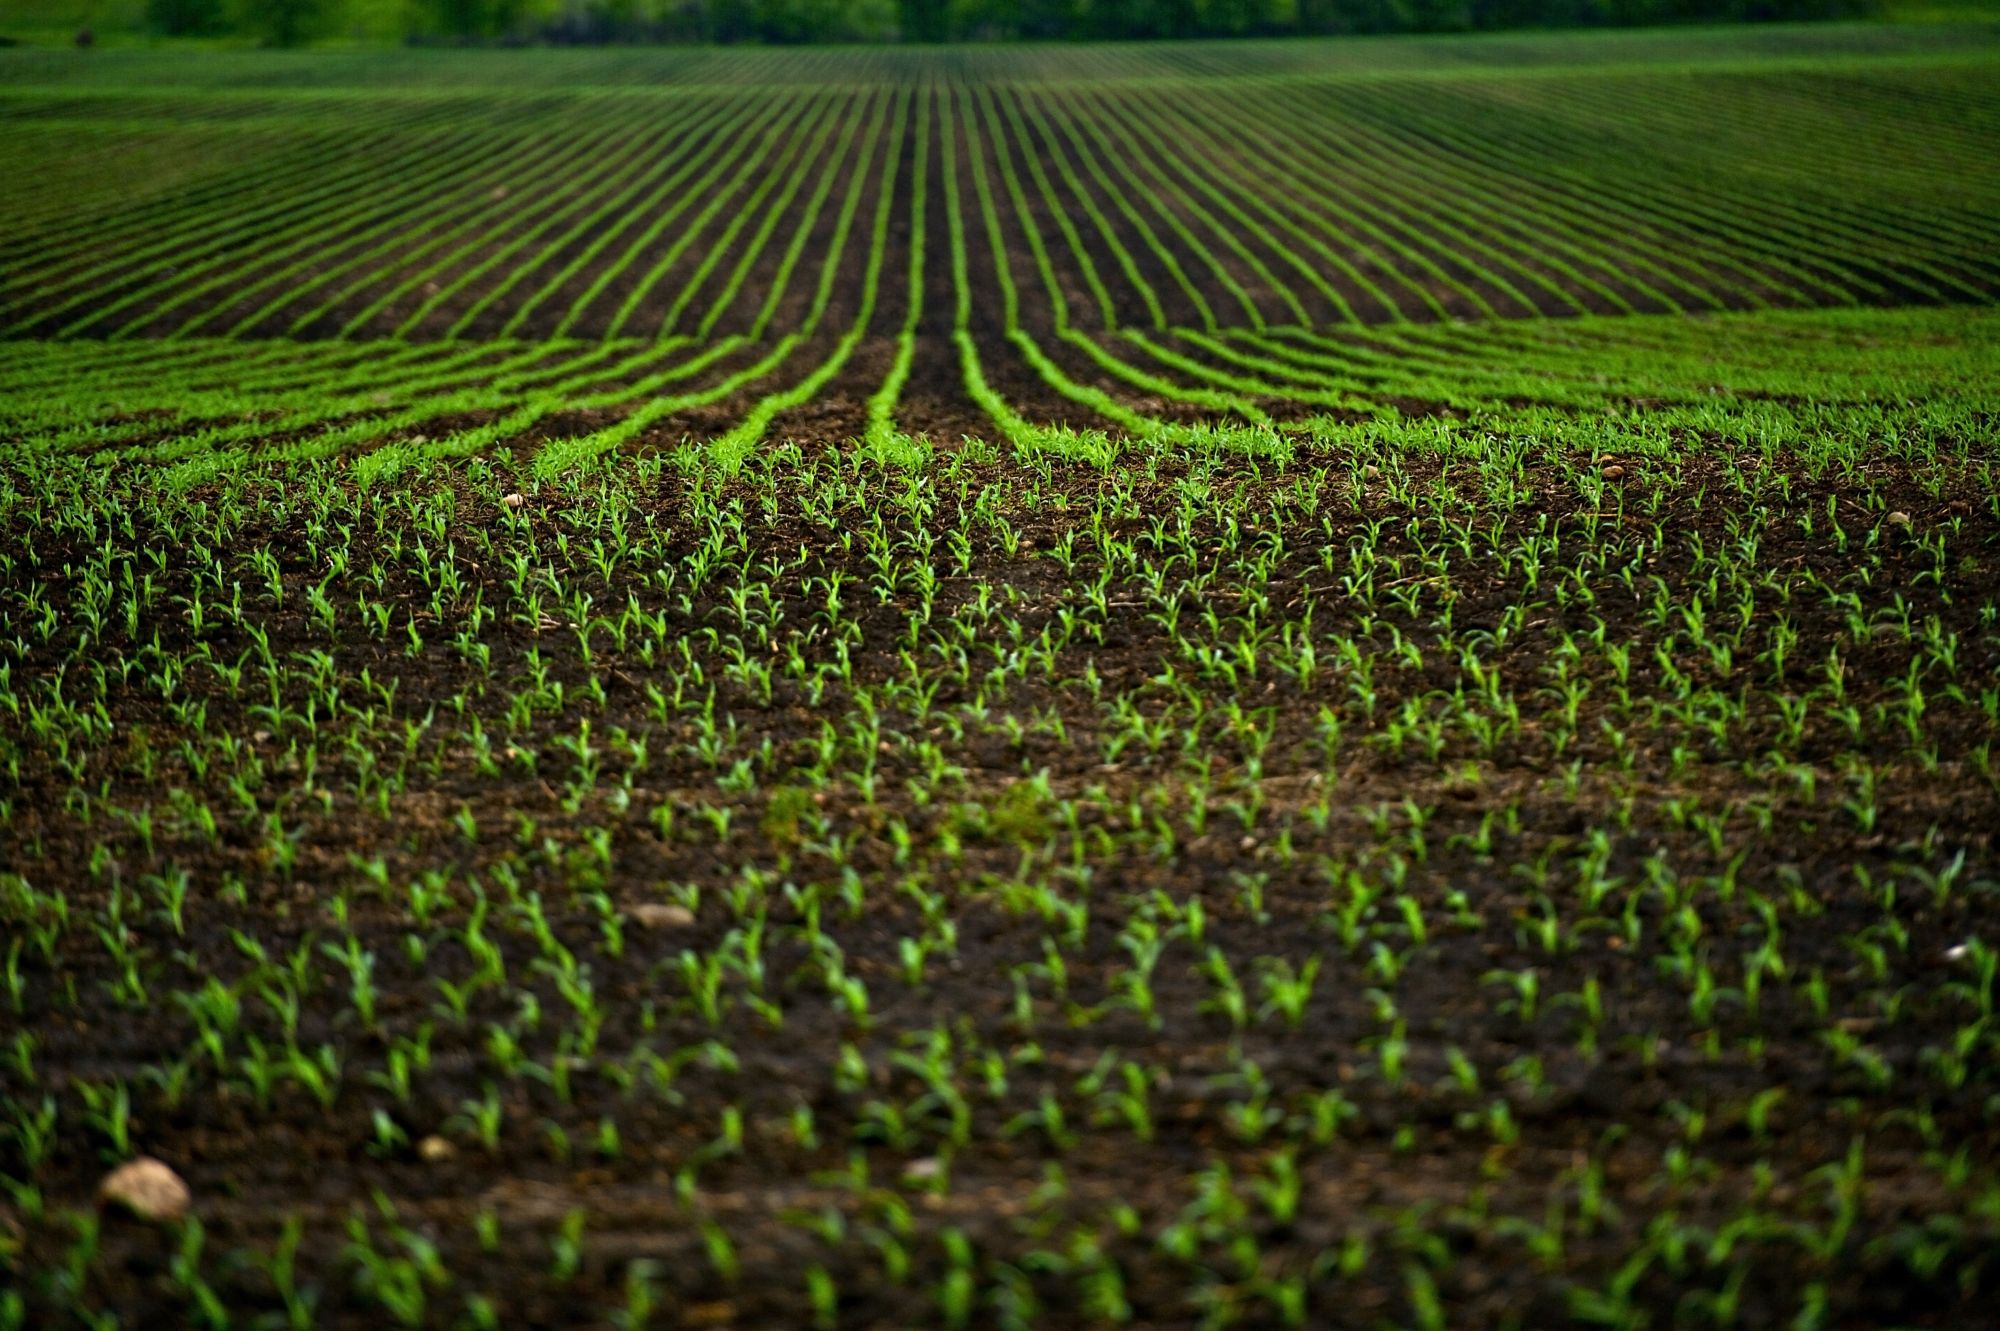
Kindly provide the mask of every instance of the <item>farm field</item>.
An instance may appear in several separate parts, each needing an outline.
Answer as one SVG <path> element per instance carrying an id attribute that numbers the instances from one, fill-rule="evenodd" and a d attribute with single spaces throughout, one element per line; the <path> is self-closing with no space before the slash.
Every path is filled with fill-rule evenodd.
<path id="1" fill-rule="evenodd" d="M 1841 26 L 1471 38 L 908 51 L 0 52 L 0 167 L 40 187 L 0 196 L 0 1331 L 45 1327 L 1989 1327 L 2000 1298 L 2000 770 L 2000 31 Z M 186 1217 L 150 1225 L 99 1201 L 104 1176 L 139 1155 L 163 1160 L 190 1189 Z"/>

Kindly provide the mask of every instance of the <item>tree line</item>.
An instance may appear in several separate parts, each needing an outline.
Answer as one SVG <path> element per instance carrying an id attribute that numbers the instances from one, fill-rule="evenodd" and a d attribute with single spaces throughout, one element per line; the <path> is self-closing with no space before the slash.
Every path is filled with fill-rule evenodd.
<path id="1" fill-rule="evenodd" d="M 411 41 L 482 43 L 735 43 L 916 42 L 1035 40 L 1120 40 L 1210 37 L 1450 32 L 1532 27 L 1631 26 L 1671 23 L 1795 20 L 1862 16 L 1876 0 L 408 0 L 404 32 Z M 249 35 L 275 45 L 296 45 L 338 28 L 345 0 L 148 0 L 148 23 L 163 35 Z"/>

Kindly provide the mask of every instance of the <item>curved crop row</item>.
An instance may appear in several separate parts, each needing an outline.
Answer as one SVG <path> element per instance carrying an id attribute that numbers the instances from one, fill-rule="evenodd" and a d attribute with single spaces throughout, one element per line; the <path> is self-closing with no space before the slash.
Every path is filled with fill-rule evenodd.
<path id="1" fill-rule="evenodd" d="M 118 79 L 116 55 L 83 79 L 10 89 L 8 162 L 17 175 L 75 179 L 125 124 L 145 125 L 129 210 L 65 209 L 57 197 L 24 198 L 0 208 L 0 336 L 445 338 L 471 336 L 785 335 L 808 301 L 766 280 L 795 241 L 802 271 L 824 261 L 831 228 L 817 213 L 858 132 L 886 133 L 870 98 L 909 96 L 926 105 L 911 142 L 933 127 L 940 76 L 998 173 L 1000 243 L 1024 277 L 1013 322 L 1059 359 L 1092 354 L 1058 326 L 1123 359 L 1098 332 L 1335 327 L 1407 320 L 1990 299 L 2000 287 L 2000 180 L 1978 163 L 2000 157 L 2000 133 L 1975 60 L 1929 53 L 1876 63 L 1851 48 L 1809 60 L 1755 53 L 1666 73 L 1655 59 L 1497 69 L 1429 63 L 1423 49 L 1372 73 L 1307 44 L 1281 60 L 1254 46 L 1166 56 L 1042 52 L 941 59 L 918 52 L 565 55 L 515 87 L 490 83 L 471 64 L 430 86 L 377 85 L 366 70 L 302 60 L 299 87 L 158 87 Z M 883 259 L 884 295 L 923 307 L 916 228 L 895 228 Z M 981 305 L 1005 301 L 996 269 L 970 273 Z M 176 134 L 194 155 L 240 150 L 240 163 L 172 160 Z M 936 210 L 948 172 L 926 171 L 919 206 Z M 555 68 L 582 71 L 569 87 L 545 81 Z M 334 113 L 354 126 L 347 138 L 326 131 Z"/>

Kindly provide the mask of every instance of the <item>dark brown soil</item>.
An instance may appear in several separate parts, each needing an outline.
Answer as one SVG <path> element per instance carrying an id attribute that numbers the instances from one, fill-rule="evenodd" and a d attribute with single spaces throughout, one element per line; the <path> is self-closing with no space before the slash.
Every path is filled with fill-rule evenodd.
<path id="1" fill-rule="evenodd" d="M 229 1253 L 271 1253 L 288 1218 L 306 1226 L 296 1269 L 325 1326 L 383 1326 L 389 1306 L 351 1245 L 437 1253 L 416 1322 L 449 1327 L 485 1298 L 504 1326 L 608 1325 L 637 1280 L 657 1288 L 658 1325 L 809 1325 L 806 1270 L 828 1272 L 841 1326 L 939 1325 L 959 1235 L 971 1247 L 974 1324 L 1198 1326 L 1219 1297 L 1242 1326 L 1282 1321 L 1242 1268 L 1299 1280 L 1308 1325 L 1419 1324 L 1433 1300 L 1448 1327 L 1559 1326 L 1608 1287 L 1663 1325 L 1700 1300 L 1732 1299 L 1742 1325 L 1787 1325 L 1806 1301 L 1833 1327 L 1986 1325 L 1995 1222 L 1946 1181 L 1954 1158 L 1985 1180 L 2000 1157 L 1990 1066 L 1953 1085 L 1926 1071 L 1969 1016 L 1953 952 L 1990 913 L 2000 801 L 1976 754 L 1996 737 L 1974 691 L 1932 690 L 1918 757 L 1895 721 L 1914 644 L 1801 589 L 1786 609 L 1795 665 L 1734 676 L 1748 707 L 1723 740 L 1647 704 L 1676 696 L 1666 665 L 1717 688 L 1726 678 L 1649 622 L 1644 597 L 1562 606 L 1477 550 L 1413 581 L 1416 608 L 1370 615 L 1326 566 L 1374 531 L 1378 557 L 1416 563 L 1436 533 L 1349 458 L 1302 457 L 1287 472 L 1200 474 L 1160 457 L 1132 476 L 962 460 L 930 483 L 935 515 L 888 517 L 896 541 L 953 527 L 955 505 L 993 495 L 1017 545 L 978 525 L 964 569 L 943 568 L 926 641 L 985 594 L 1014 605 L 1026 643 L 1085 613 L 1052 672 L 990 688 L 945 681 L 931 722 L 888 711 L 873 786 L 795 784 L 822 727 L 862 724 L 853 689 L 897 679 L 912 619 L 875 595 L 859 494 L 804 517 L 826 474 L 781 461 L 700 500 L 675 473 L 546 489 L 505 474 L 436 472 L 401 500 L 271 485 L 230 526 L 231 549 L 276 557 L 283 602 L 245 591 L 289 683 L 285 721 L 196 668 L 167 706 L 135 673 L 106 681 L 107 732 L 73 745 L 74 776 L 20 720 L 0 719 L 18 768 L 0 859 L 72 912 L 50 955 L 24 948 L 13 1018 L 32 1039 L 35 1084 L 6 1083 L 16 1110 L 51 1095 L 64 1124 L 39 1166 L 0 1144 L 0 1172 L 32 1180 L 42 1213 L 0 1212 L 29 1326 L 100 1308 L 133 1325 L 179 1325 L 197 1316 L 172 1236 L 109 1218 L 74 1284 L 59 1274 L 111 1150 L 86 1123 L 85 1084 L 127 1088 L 133 1149 L 166 1158 L 193 1186 L 214 1297 L 244 1317 L 283 1306 L 273 1277 Z M 747 566 L 775 561 L 779 642 L 828 658 L 812 627 L 834 573 L 855 589 L 854 681 L 815 702 L 788 680 L 769 698 L 724 677 L 712 635 L 748 631 L 719 585 L 662 604 L 671 643 L 690 642 L 745 753 L 768 741 L 781 757 L 758 790 L 729 790 L 649 695 L 677 676 L 597 637 L 586 664 L 556 602 L 541 629 L 515 622 L 505 553 L 528 550 L 602 607 L 657 602 L 649 571 L 687 566 L 715 504 L 742 513 Z M 1876 467 L 1860 492 L 1800 471 L 1788 498 L 1761 484 L 1757 569 L 1857 590 L 1865 617 L 1958 635 L 1962 680 L 1991 680 L 2000 648 L 1982 610 L 2000 596 L 1999 525 L 1967 472 L 1940 478 Z M 1431 462 L 1401 463 L 1418 493 L 1457 493 L 1495 548 L 1536 530 L 1628 558 L 1686 605 L 1742 530 L 1726 459 L 1632 464 L 1623 513 L 1600 513 L 1563 465 L 1537 465 L 1518 510 L 1489 513 Z M 1119 483 L 1109 534 L 1139 543 L 1197 482 L 1189 568 L 1215 571 L 1185 622 L 1313 622 L 1366 644 L 1380 693 L 1365 713 L 1346 674 L 1199 679 L 1128 565 L 1060 561 Z M 1491 664 L 1524 725 L 1490 754 L 1452 737 L 1435 759 L 1382 746 L 1386 718 L 1466 685 L 1440 643 L 1445 608 L 1459 636 L 1525 615 Z M 69 624 L 96 542 L 31 526 L 17 505 L 4 528 L 10 605 L 38 588 Z M 1226 1020 L 1200 965 L 1211 946 L 1241 972 L 1325 962 L 1302 1021 Z M 1769 908 L 1782 925 L 1784 974 L 1767 977 L 1759 1007 L 1692 1008 L 1669 941 L 1693 919 L 1718 983 L 1738 991 Z M 1123 1001 L 1135 920 L 1190 898 L 1206 903 L 1203 943 L 1174 942 L 1153 977 L 1153 1023 Z M 1856 531 L 1891 507 L 1919 534 L 1957 525 L 1963 559 L 1939 582 L 1914 538 L 1836 549 L 1797 524 L 1832 503 Z M 758 920 L 771 1024 L 732 974 L 714 1025 L 692 1005 L 681 959 L 727 954 Z M 249 1039 L 332 1052 L 342 1070 L 329 1104 L 288 1079 L 261 1097 L 239 1071 Z M 789 882 L 824 885 L 825 930 L 872 998 L 865 1024 L 830 1005 Z M 135 494 L 120 558 L 161 551 L 160 606 L 201 568 L 166 507 Z M 160 612 L 116 656 L 240 659 L 252 637 Z M 1550 684 L 1565 633 L 1634 647 L 1624 689 L 1587 653 L 1588 698 L 1568 725 Z M 306 609 L 318 584 L 344 609 L 381 559 L 397 634 L 324 633 Z M 1810 692 L 1829 651 L 1842 655 L 1859 739 L 1820 708 L 1803 736 L 1782 738 L 1780 698 Z M 245 985 L 242 1025 L 219 1066 L 200 1051 L 186 1000 L 210 980 Z M 1084 679 L 1170 726 L 1171 748 L 1104 757 L 1112 721 Z M 464 583 L 442 621 L 410 551 L 430 520 L 438 513 Z M 477 971 L 462 930 L 482 910 L 507 981 L 474 993 L 460 1025 L 439 996 Z M 1429 929 L 1418 939 L 1384 901 L 1343 945 L 1337 919 L 1353 885 L 1400 883 Z M 1150 1083 L 1151 1135 L 1136 1134 L 1092 1081 L 1129 1063 Z M 265 997 L 251 948 L 304 968 L 294 1036 Z M 97 933 L 111 891 L 126 891 L 143 1001 Z M 909 984 L 903 942 L 927 936 L 923 892 L 944 906 L 956 941 Z M 938 1039 L 971 1121 L 961 1140 L 915 1055 Z M 589 563 L 612 517 L 652 532 L 608 582 Z M 490 675 L 449 646 L 472 602 L 492 605 Z M 184 931 L 169 929 L 145 884 L 176 867 L 192 875 Z M 1289 478 L 1328 469 L 1324 532 L 1284 505 Z M 613 1077 L 636 1049 L 690 1056 L 667 1087 Z M 1597 837 L 1615 897 L 1591 910 L 1567 886 Z M 358 1020 L 338 948 L 373 953 L 374 1025 Z M 34 690 L 79 646 L 65 626 L 16 666 Z M 1088 905 L 1078 931 L 1008 895 L 1015 881 Z M 317 653 L 343 687 L 342 711 L 303 727 Z M 566 955 L 601 1007 L 585 1054 L 563 979 Z M 566 739 L 587 719 L 605 775 L 576 788 Z M 1295 1214 L 1256 1201 L 1280 1153 L 1300 1175 Z M 421 1037 L 430 1051 L 406 1098 L 390 1093 L 391 1051 Z M 677 883 L 700 889 L 690 924 L 636 922 Z M 1965 888 L 1933 902 L 1910 869 L 1959 857 Z M 326 515 L 370 533 L 328 583 Z M 1857 761 L 1880 780 L 1869 827 L 1841 811 Z M 568 1085 L 501 1069 L 495 1030 L 544 1071 L 572 1062 Z M 218 735 L 244 747 L 203 774 L 176 746 Z M 480 770 L 453 698 L 483 720 L 502 767 Z M 1256 772 L 1224 708 L 1271 719 Z M 990 706 L 1063 724 L 1014 736 L 973 719 Z M 1491 977 L 1533 972 L 1544 1002 L 1528 1016 Z M 538 659 L 548 683 L 523 724 L 504 713 Z M 842 839 L 862 895 L 850 911 L 824 848 Z M 1380 993 L 1392 993 L 1403 1071 L 1386 1075 Z M 1891 1071 L 1888 1085 L 1826 1043 L 1847 1033 Z M 179 790 L 220 813 L 213 840 L 176 813 Z M 469 1116 L 491 1087 L 504 1123 L 485 1145 Z M 430 872 L 445 885 L 424 920 L 404 890 Z M 927 744 L 964 773 L 926 795 Z M 1323 758 L 1323 708 L 1349 731 L 1336 762 Z M 273 860 L 267 815 L 295 833 L 292 862 Z M 1180 830 L 1172 854 L 1147 850 L 1154 817 Z M 1818 777 L 1810 792 L 1760 759 L 1768 752 Z M 1340 1114 L 1316 1136 L 1309 1106 L 1331 1092 Z M 1535 930 L 1552 901 L 1564 933 L 1552 951 Z M 735 1150 L 708 1150 L 732 1112 L 744 1128 Z M 1254 793 L 1262 807 L 1249 831 L 1226 807 Z M 149 841 L 113 809 L 156 811 Z M 226 781 L 261 770 L 242 812 Z M 1021 1127 L 1054 1102 L 1066 1129 Z M 46 919 L 10 897 L 10 930 Z M 1530 1240 L 1558 1204 L 1555 1250 Z M 1656 1236 L 1705 1237 L 1675 1258 Z M 1080 595 L 1108 574 L 1103 615 Z M 614 742 L 646 737 L 643 767 Z M 498 497 L 526 491 L 518 526 Z"/>

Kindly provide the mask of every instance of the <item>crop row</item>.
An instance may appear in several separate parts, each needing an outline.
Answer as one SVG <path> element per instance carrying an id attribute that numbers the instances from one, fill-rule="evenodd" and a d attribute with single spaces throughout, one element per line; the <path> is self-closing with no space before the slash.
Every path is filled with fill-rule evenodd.
<path id="1" fill-rule="evenodd" d="M 1006 77 L 974 63 L 813 54 L 777 86 L 694 80 L 651 89 L 617 82 L 638 57 L 605 57 L 605 82 L 397 95 L 369 85 L 191 89 L 181 96 L 113 85 L 28 84 L 1 102 L 17 174 L 133 168 L 126 207 L 101 207 L 90 189 L 13 200 L 0 215 L 0 333 L 17 337 L 256 337 L 453 339 L 498 336 L 740 336 L 762 343 L 800 333 L 824 272 L 841 270 L 821 312 L 836 330 L 881 307 L 918 310 L 910 331 L 947 332 L 953 297 L 924 285 L 913 217 L 943 218 L 983 171 L 996 198 L 963 274 L 978 329 L 1034 334 L 1326 327 L 1450 318 L 1984 300 L 1999 286 L 2000 110 L 1986 64 L 1960 57 L 1850 58 L 1835 68 L 1720 61 L 1669 74 L 1643 65 L 1377 77 L 1262 75 L 1255 47 L 1233 69 L 1095 81 Z M 850 238 L 822 209 L 857 192 L 864 220 L 886 210 L 891 225 Z M 809 72 L 851 58 L 852 78 L 820 82 Z M 145 150 L 127 164 L 116 157 L 143 122 Z M 874 250 L 845 268 L 840 244 Z M 885 291 L 855 279 L 878 269 Z"/>
<path id="2" fill-rule="evenodd" d="M 1343 331 L 1288 329 L 1089 334 L 1071 325 L 1042 340 L 1019 327 L 991 349 L 974 335 L 965 271 L 986 228 L 978 188 L 947 187 L 945 270 L 959 283 L 958 328 L 951 340 L 916 332 L 917 303 L 906 304 L 899 333 L 862 337 L 874 309 L 831 323 L 832 269 L 823 269 L 802 331 L 766 344 L 745 338 L 471 343 L 19 342 L 0 386 L 0 426 L 20 440 L 19 457 L 64 455 L 169 469 L 183 485 L 226 473 L 247 461 L 351 457 L 364 476 L 383 477 L 423 460 L 516 452 L 546 476 L 631 444 L 674 447 L 689 441 L 732 468 L 765 436 L 795 433 L 790 413 L 842 385 L 859 401 L 852 434 L 882 456 L 908 462 L 952 438 L 909 428 L 935 405 L 936 384 L 909 398 L 912 366 L 943 360 L 952 391 L 970 402 L 959 431 L 1006 441 L 1020 450 L 1114 448 L 1110 433 L 1134 440 L 1224 438 L 1257 452 L 1279 451 L 1343 423 L 1361 422 L 1376 435 L 1433 439 L 1528 412 L 1559 437 L 1585 439 L 1605 430 L 1738 429 L 1746 408 L 1718 406 L 1719 390 L 1779 399 L 1757 408 L 1780 437 L 1806 436 L 1843 418 L 1856 392 L 1883 396 L 1924 384 L 1935 427 L 1974 430 L 1978 376 L 1999 374 L 1988 315 L 1962 311 L 1844 311 L 1722 316 L 1698 322 L 1667 317 L 1408 325 Z M 893 222 L 877 194 L 872 217 L 860 214 L 865 195 L 852 189 L 831 207 L 842 252 L 863 251 L 866 290 L 889 289 L 877 240 Z M 1036 385 L 1047 406 L 1033 419 L 994 384 Z M 910 275 L 921 284 L 926 234 L 919 214 Z M 987 205 L 1002 194 L 986 180 Z"/>

